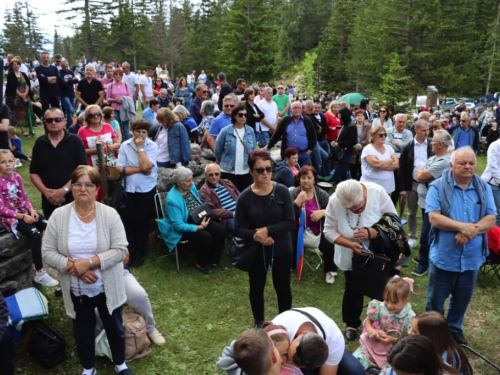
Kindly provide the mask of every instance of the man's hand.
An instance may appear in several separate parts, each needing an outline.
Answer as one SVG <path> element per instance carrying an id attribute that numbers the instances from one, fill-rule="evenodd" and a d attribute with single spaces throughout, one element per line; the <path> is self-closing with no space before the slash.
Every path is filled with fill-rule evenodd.
<path id="1" fill-rule="evenodd" d="M 468 238 L 461 233 L 457 233 L 455 237 L 456 245 L 460 247 L 466 246 L 465 245 L 469 240 Z"/>
<path id="2" fill-rule="evenodd" d="M 65 197 L 66 193 L 63 188 L 59 188 L 61 189 L 47 189 L 47 191 L 45 195 L 47 199 L 52 205 L 56 205 L 58 206 L 62 205 L 65 201 Z"/>
<path id="3" fill-rule="evenodd" d="M 469 223 L 462 223 L 462 227 L 460 228 L 460 232 L 470 240 L 471 240 L 478 235 L 478 226 L 477 224 Z"/>
<path id="4" fill-rule="evenodd" d="M 408 191 L 401 191 L 400 194 L 402 197 L 407 198 L 408 196 Z"/>

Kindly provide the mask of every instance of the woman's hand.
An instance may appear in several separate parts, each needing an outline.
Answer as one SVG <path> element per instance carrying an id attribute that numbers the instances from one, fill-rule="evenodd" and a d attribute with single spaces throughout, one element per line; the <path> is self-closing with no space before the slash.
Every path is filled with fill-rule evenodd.
<path id="1" fill-rule="evenodd" d="M 140 137 L 136 137 L 134 138 L 134 142 L 135 144 L 137 149 L 141 149 L 143 147 L 144 143 L 144 139 L 143 139 Z"/>
<path id="2" fill-rule="evenodd" d="M 368 229 L 370 232 L 371 238 L 375 238 L 377 235 L 377 233 L 375 229 L 371 228 L 360 228 L 355 232 L 353 234 L 354 239 L 359 239 L 365 241 L 370 240 L 370 236 L 368 236 Z"/>
<path id="3" fill-rule="evenodd" d="M 30 215 L 34 220 L 34 222 L 38 222 L 39 218 L 39 215 L 36 210 L 32 210 L 30 213 Z"/>
<path id="4" fill-rule="evenodd" d="M 295 201 L 293 202 L 299 207 L 301 207 L 307 199 L 307 193 L 303 191 L 301 191 L 298 195 Z"/>
<path id="5" fill-rule="evenodd" d="M 366 256 L 370 255 L 361 251 L 362 247 L 362 246 L 360 243 L 352 241 L 350 241 L 349 247 L 352 251 L 361 256 Z"/>
<path id="6" fill-rule="evenodd" d="M 253 237 L 253 240 L 262 244 L 264 244 L 264 242 L 268 237 L 268 232 L 267 227 L 263 227 L 261 228 L 257 228 L 255 233 Z"/>
<path id="7" fill-rule="evenodd" d="M 274 239 L 271 237 L 267 237 L 262 243 L 263 246 L 269 246 L 274 244 Z"/>
<path id="8" fill-rule="evenodd" d="M 334 141 L 331 142 L 331 147 L 335 148 L 338 147 L 338 143 Z"/>
<path id="9" fill-rule="evenodd" d="M 98 278 L 96 274 L 91 270 L 89 270 L 80 276 L 80 279 L 87 284 L 92 284 L 96 282 L 97 282 Z"/>
<path id="10" fill-rule="evenodd" d="M 35 220 L 32 216 L 24 214 L 22 220 L 26 223 L 28 224 L 32 224 L 36 221 Z"/>
<path id="11" fill-rule="evenodd" d="M 311 215 L 311 219 L 315 222 L 317 222 L 322 219 L 325 215 L 326 210 L 315 210 L 317 211 L 313 211 Z"/>
<path id="12" fill-rule="evenodd" d="M 210 218 L 206 217 L 205 216 L 200 224 L 202 227 L 203 228 L 199 230 L 204 230 L 208 226 L 210 222 Z"/>
<path id="13" fill-rule="evenodd" d="M 74 263 L 71 270 L 69 271 L 73 276 L 77 277 L 83 275 L 86 271 L 90 270 L 90 263 L 88 259 L 79 259 L 75 260 L 70 258 L 69 261 L 75 262 Z"/>

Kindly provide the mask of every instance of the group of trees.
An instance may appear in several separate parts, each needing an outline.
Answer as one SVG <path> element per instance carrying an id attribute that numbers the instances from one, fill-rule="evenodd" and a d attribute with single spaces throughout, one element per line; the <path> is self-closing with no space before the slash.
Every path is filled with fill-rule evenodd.
<path id="1" fill-rule="evenodd" d="M 394 101 L 415 96 L 429 85 L 436 85 L 442 94 L 476 96 L 488 91 L 500 91 L 500 4 L 498 0 L 438 0 L 427 2 L 408 0 L 207 0 L 200 2 L 181 0 L 66 0 L 65 7 L 57 12 L 75 22 L 74 35 L 62 38 L 54 34 L 54 52 L 59 52 L 72 62 L 83 55 L 105 61 L 129 61 L 135 69 L 142 69 L 147 65 L 168 64 L 171 74 L 184 75 L 191 69 L 205 69 L 207 73 L 224 71 L 232 81 L 241 76 L 253 81 L 278 79 L 291 82 L 295 73 L 302 73 L 303 85 L 309 90 L 360 91 Z M 35 17 L 26 0 L 6 13 L 6 21 L 2 28 L 0 50 L 32 57 L 45 44 Z"/>

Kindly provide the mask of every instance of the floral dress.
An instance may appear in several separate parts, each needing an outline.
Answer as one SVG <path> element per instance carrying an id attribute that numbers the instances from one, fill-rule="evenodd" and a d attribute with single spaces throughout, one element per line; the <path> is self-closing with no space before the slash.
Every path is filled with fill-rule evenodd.
<path id="1" fill-rule="evenodd" d="M 24 129 L 25 128 L 29 128 L 30 124 L 29 119 L 29 109 L 31 109 L 31 104 L 30 100 L 29 95 L 26 97 L 27 101 L 25 103 L 19 96 L 15 95 L 13 106 L 11 109 L 11 116 L 12 114 L 11 122 L 12 126 L 19 126 Z M 18 82 L 16 89 L 21 93 L 25 93 L 29 87 L 29 82 L 26 82 L 24 76 L 21 74 L 20 78 L 17 78 Z"/>
<path id="2" fill-rule="evenodd" d="M 370 319 L 374 328 L 386 332 L 390 330 L 398 330 L 401 334 L 401 336 L 405 335 L 411 327 L 411 320 L 415 315 L 409 302 L 398 314 L 389 313 L 383 302 L 377 300 L 373 300 L 368 304 L 367 315 L 367 319 Z M 365 369 L 372 367 L 378 367 L 366 348 L 364 344 L 361 343 L 360 347 L 352 355 L 359 360 Z M 390 366 L 388 363 L 385 367 L 381 369 L 380 375 L 385 375 Z"/>
<path id="3" fill-rule="evenodd" d="M 18 173 L 13 172 L 11 178 L 4 177 L 0 177 L 0 223 L 4 225 L 8 231 L 12 231 L 17 236 L 17 231 L 16 229 L 18 221 L 15 217 L 16 213 L 21 213 L 29 215 L 32 206 L 26 195 L 21 177 Z"/>

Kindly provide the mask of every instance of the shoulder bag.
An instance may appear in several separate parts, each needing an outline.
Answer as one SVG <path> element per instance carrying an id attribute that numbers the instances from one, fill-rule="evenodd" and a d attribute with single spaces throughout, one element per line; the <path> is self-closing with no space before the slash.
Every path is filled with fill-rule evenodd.
<path id="1" fill-rule="evenodd" d="M 352 264 L 352 270 L 353 274 L 352 281 L 352 287 L 355 291 L 371 298 L 383 301 L 383 293 L 386 285 L 390 277 L 391 265 L 391 259 L 382 254 L 376 254 L 372 253 L 366 257 L 353 253 Z"/>
<path id="2" fill-rule="evenodd" d="M 189 221 L 194 224 L 196 225 L 200 225 L 204 218 L 210 218 L 212 213 L 210 206 L 206 202 L 193 209 L 189 212 Z"/>
<path id="3" fill-rule="evenodd" d="M 314 250 L 319 248 L 319 246 L 321 238 L 322 229 L 321 220 L 320 223 L 320 233 L 316 235 L 307 229 L 306 226 L 307 218 L 304 223 L 300 224 L 304 226 L 304 247 L 305 249 Z M 320 207 L 316 194 L 315 190 L 313 188 L 314 196 L 318 209 L 320 209 Z M 307 217 L 307 213 L 305 211 L 305 203 L 301 209 L 304 210 L 304 217 L 308 218 Z"/>
<path id="4" fill-rule="evenodd" d="M 33 331 L 28 344 L 28 353 L 39 365 L 45 368 L 51 368 L 64 361 L 65 357 L 65 338 L 58 332 L 47 324 L 40 320 L 35 320 L 30 324 L 33 324 Z"/>
<path id="5" fill-rule="evenodd" d="M 393 344 L 381 342 L 374 339 L 370 338 L 367 331 L 360 336 L 360 342 L 365 345 L 367 350 L 374 360 L 380 370 L 388 363 L 387 359 L 387 355 Z M 395 333 L 397 339 L 402 335 L 398 330 L 392 329 L 386 332 L 387 335 L 391 333 Z"/>
<path id="6" fill-rule="evenodd" d="M 120 177 L 111 198 L 111 206 L 121 215 L 127 215 L 127 207 L 126 176 L 126 168 L 124 166 Z"/>

